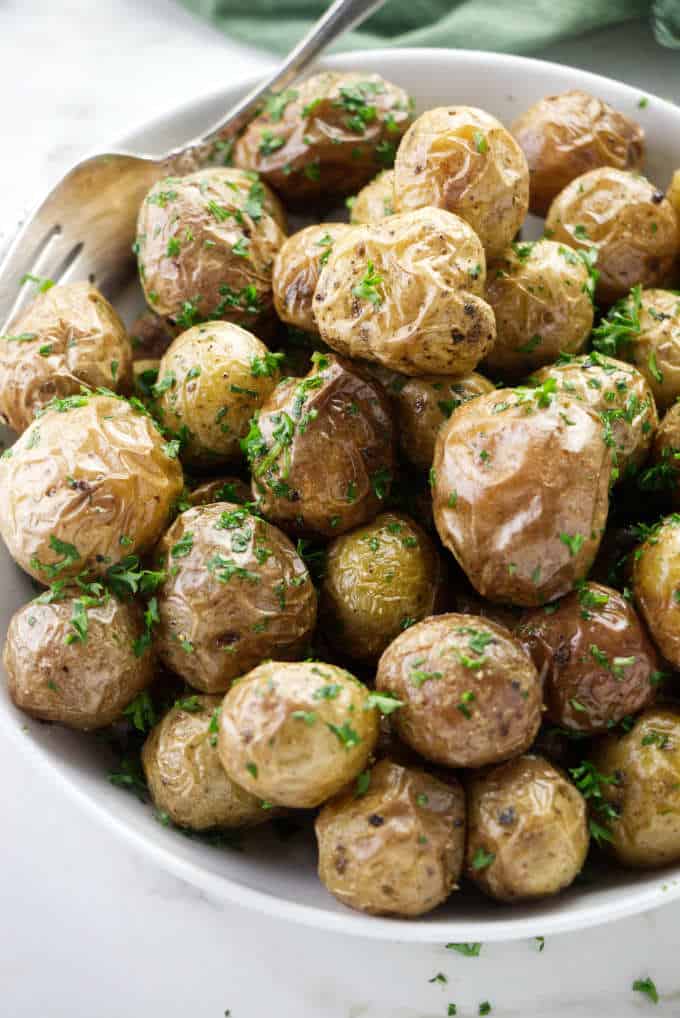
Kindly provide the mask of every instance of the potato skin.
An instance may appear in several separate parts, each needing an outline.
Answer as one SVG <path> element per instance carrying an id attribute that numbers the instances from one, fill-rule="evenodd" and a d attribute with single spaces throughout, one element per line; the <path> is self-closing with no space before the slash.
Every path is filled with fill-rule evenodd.
<path id="1" fill-rule="evenodd" d="M 17 707 L 39 720 L 61 723 L 75 729 L 88 730 L 105 727 L 119 719 L 124 709 L 154 679 L 153 656 L 148 649 L 137 657 L 132 644 L 141 637 L 144 629 L 142 611 L 136 604 L 119 602 L 114 596 L 101 597 L 99 604 L 86 608 L 87 620 L 86 640 L 66 641 L 76 633 L 71 624 L 74 601 L 84 593 L 75 587 L 65 591 L 61 599 L 45 603 L 31 601 L 20 608 L 10 620 L 3 652 L 3 663 L 7 674 L 9 695 Z"/>
<path id="2" fill-rule="evenodd" d="M 468 106 L 453 106 L 430 109 L 415 120 L 402 139 L 395 162 L 395 208 L 398 213 L 430 206 L 445 209 L 462 217 L 479 237 L 489 258 L 500 255 L 513 239 L 526 217 L 529 201 L 529 172 L 523 152 L 513 137 L 497 119 L 483 110 Z"/>
<path id="3" fill-rule="evenodd" d="M 362 188 L 352 201 L 350 215 L 351 224 L 358 224 L 375 225 L 387 217 L 395 213 L 394 192 L 394 170 L 385 170 Z"/>
<path id="4" fill-rule="evenodd" d="M 637 314 L 633 309 L 633 320 L 637 319 L 639 328 L 627 333 L 620 342 L 620 355 L 624 360 L 632 362 L 644 376 L 653 393 L 658 408 L 662 411 L 670 407 L 680 395 L 680 296 L 670 290 L 648 289 L 640 293 Z M 629 295 L 623 306 L 624 312 L 633 308 L 633 297 Z"/>
<path id="5" fill-rule="evenodd" d="M 195 830 L 240 828 L 260 824 L 271 818 L 271 811 L 263 809 L 261 801 L 243 789 L 229 778 L 221 764 L 217 748 L 217 736 L 210 731 L 214 713 L 222 703 L 222 696 L 201 695 L 189 698 L 193 708 L 189 711 L 175 704 L 149 734 L 142 749 L 142 763 L 154 805 L 179 826 Z"/>
<path id="6" fill-rule="evenodd" d="M 588 570 L 598 550 L 608 513 L 611 450 L 604 441 L 602 422 L 583 404 L 538 390 L 502 389 L 476 399 L 460 407 L 438 434 L 433 465 L 433 499 L 435 522 L 441 541 L 452 552 L 478 593 L 491 600 L 526 606 L 538 605 L 567 593 Z"/>
<path id="7" fill-rule="evenodd" d="M 675 458 L 680 451 L 680 403 L 676 402 L 667 410 L 655 432 L 652 450 L 652 464 L 656 466 L 665 465 L 667 473 L 665 485 L 670 491 L 671 502 L 674 508 L 680 507 L 680 458 Z"/>
<path id="8" fill-rule="evenodd" d="M 313 313 L 313 297 L 321 269 L 327 260 L 335 240 L 349 230 L 348 224 L 331 222 L 311 225 L 293 234 L 284 242 L 275 259 L 273 273 L 273 298 L 277 314 L 282 321 L 311 333 L 317 331 Z"/>
<path id="9" fill-rule="evenodd" d="M 510 130 L 525 154 L 530 173 L 530 210 L 534 215 L 545 216 L 552 201 L 560 191 L 578 176 L 597 167 L 610 166 L 625 170 L 640 170 L 644 159 L 644 132 L 638 123 L 614 109 L 605 102 L 581 90 L 576 89 L 542 98 L 512 123 Z"/>
<path id="10" fill-rule="evenodd" d="M 63 398 L 80 392 L 82 386 L 105 387 L 113 391 L 127 393 L 132 387 L 132 347 L 123 323 L 109 302 L 89 283 L 79 282 L 54 287 L 39 295 L 12 325 L 9 336 L 0 336 L 0 416 L 16 433 L 22 433 L 32 421 L 37 411 L 44 409 L 53 397 Z"/>
<path id="11" fill-rule="evenodd" d="M 593 324 L 593 305 L 587 287 L 589 276 L 585 263 L 574 250 L 549 240 L 540 240 L 533 243 L 518 243 L 507 249 L 499 259 L 489 264 L 487 274 L 486 299 L 493 309 L 496 321 L 496 342 L 486 358 L 486 370 L 507 380 L 519 380 L 544 365 L 552 363 L 561 353 L 576 354 L 585 346 Z"/>
<path id="12" fill-rule="evenodd" d="M 187 500 L 191 507 L 207 505 L 216 502 L 229 502 L 241 505 L 251 502 L 251 494 L 250 487 L 240 478 L 233 476 L 223 476 L 200 484 L 189 493 Z"/>
<path id="13" fill-rule="evenodd" d="M 402 89 L 376 74 L 361 72 L 326 72 L 311 76 L 297 88 L 285 90 L 290 98 L 279 115 L 267 110 L 251 122 L 234 147 L 234 162 L 240 167 L 258 171 L 290 207 L 328 206 L 337 198 L 353 192 L 369 181 L 380 170 L 392 164 L 396 147 L 412 119 L 410 99 Z M 357 106 L 366 112 L 359 116 Z"/>
<path id="14" fill-rule="evenodd" d="M 633 571 L 633 590 L 636 604 L 648 627 L 653 640 L 659 651 L 676 669 L 680 668 L 680 604 L 675 596 L 680 586 L 680 516 L 674 514 L 665 518 L 658 526 L 654 527 L 648 538 L 635 552 Z"/>
<path id="15" fill-rule="evenodd" d="M 557 893 L 570 885 L 583 867 L 589 849 L 589 834 L 585 801 L 580 793 L 557 768 L 539 756 L 525 755 L 470 778 L 467 795 L 468 829 L 466 873 L 485 893 L 499 901 L 510 903 L 541 898 Z M 489 865 L 479 866 L 481 851 L 495 856 Z"/>
<path id="16" fill-rule="evenodd" d="M 349 673 L 332 665 L 308 662 L 284 663 L 272 660 L 255 668 L 233 685 L 224 699 L 220 714 L 218 746 L 221 761 L 229 776 L 247 790 L 274 804 L 296 808 L 312 808 L 319 805 L 355 778 L 365 767 L 377 742 L 379 727 L 378 710 L 370 705 L 368 689 Z"/>
<path id="17" fill-rule="evenodd" d="M 162 538 L 156 554 L 167 570 L 167 578 L 157 593 L 160 622 L 155 631 L 156 646 L 163 662 L 198 690 L 211 693 L 226 691 L 235 677 L 242 674 L 266 658 L 293 659 L 303 652 L 315 627 L 317 597 L 306 567 L 288 538 L 276 528 L 235 503 L 219 502 L 193 508 L 182 513 Z"/>
<path id="18" fill-rule="evenodd" d="M 546 219 L 546 232 L 556 241 L 578 249 L 597 248 L 597 267 L 600 274 L 596 289 L 597 301 L 610 304 L 624 296 L 636 283 L 650 288 L 662 284 L 670 272 L 679 247 L 678 222 L 674 210 L 661 191 L 639 174 L 603 166 L 577 177 L 559 193 L 552 203 Z"/>
<path id="19" fill-rule="evenodd" d="M 481 242 L 464 220 L 442 209 L 426 208 L 400 215 L 391 216 L 374 226 L 357 226 L 336 241 L 319 278 L 314 298 L 314 314 L 321 337 L 335 351 L 350 357 L 373 361 L 406 375 L 436 374 L 465 375 L 489 352 L 495 337 L 494 313 L 483 298 L 486 265 Z M 375 281 L 366 291 L 366 280 Z"/>
<path id="20" fill-rule="evenodd" d="M 377 688 L 398 698 L 404 705 L 393 714 L 391 720 L 399 736 L 427 760 L 451 767 L 479 767 L 504 760 L 523 752 L 532 744 L 540 725 L 542 701 L 538 675 L 529 655 L 504 627 L 476 616 L 451 613 L 428 618 L 406 630 L 391 643 L 380 659 L 376 679 Z"/>
<path id="21" fill-rule="evenodd" d="M 465 842 L 465 806 L 463 789 L 455 778 L 449 777 L 446 783 L 417 768 L 402 766 L 389 760 L 382 760 L 371 769 L 368 791 L 359 797 L 352 786 L 324 805 L 314 826 L 319 847 L 319 877 L 328 890 L 343 904 L 368 914 L 411 917 L 425 914 L 447 899 L 456 886 L 462 866 Z"/>
<path id="22" fill-rule="evenodd" d="M 151 418 L 123 400 L 106 396 L 75 396 L 76 406 L 63 412 L 49 410 L 30 427 L 0 460 L 0 489 L 6 496 L 0 499 L 0 532 L 13 558 L 26 572 L 47 585 L 54 565 L 61 580 L 87 570 L 97 575 L 127 556 L 142 553 L 154 546 L 167 522 L 173 504 L 182 491 L 182 472 L 178 461 L 166 453 L 166 445 Z M 50 543 L 55 539 L 74 546 L 79 556 L 70 560 Z"/>
<path id="23" fill-rule="evenodd" d="M 559 601 L 548 615 L 542 608 L 526 614 L 516 634 L 531 655 L 542 682 L 547 719 L 561 727 L 590 734 L 604 731 L 651 704 L 655 695 L 654 678 L 660 667 L 658 656 L 633 608 L 617 590 L 590 581 Z"/>

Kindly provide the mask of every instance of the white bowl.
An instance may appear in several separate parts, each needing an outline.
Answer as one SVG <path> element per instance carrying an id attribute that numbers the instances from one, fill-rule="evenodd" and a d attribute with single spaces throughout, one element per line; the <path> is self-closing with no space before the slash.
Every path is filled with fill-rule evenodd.
<path id="1" fill-rule="evenodd" d="M 578 883 L 565 894 L 531 906 L 503 907 L 469 894 L 453 894 L 448 903 L 428 917 L 411 921 L 379 919 L 357 914 L 336 903 L 316 878 L 314 844 L 307 840 L 283 841 L 258 834 L 249 840 L 247 852 L 218 849 L 188 839 L 156 822 L 150 809 L 106 780 L 107 761 L 97 740 L 56 726 L 36 723 L 13 708 L 2 681 L 0 691 L 0 720 L 4 732 L 28 758 L 52 775 L 86 807 L 83 819 L 95 814 L 115 832 L 154 857 L 163 866 L 214 896 L 313 926 L 382 939 L 439 943 L 505 940 L 551 934 L 601 923 L 652 908 L 680 896 L 680 868 L 641 874 L 612 869 L 597 883 Z M 419 110 L 450 103 L 475 105 L 488 110 L 507 123 L 541 96 L 577 87 L 596 94 L 644 124 L 648 143 L 647 175 L 665 190 L 674 168 L 680 166 L 680 108 L 653 96 L 644 108 L 639 108 L 640 90 L 575 69 L 530 59 L 480 52 L 415 49 L 358 52 L 336 56 L 325 62 L 328 66 L 376 71 L 407 89 L 415 98 Z M 181 143 L 209 125 L 254 82 L 244 82 L 239 86 L 188 104 L 134 130 L 109 146 L 159 152 Z M 34 593 L 29 579 L 12 563 L 3 545 L 0 549 L 0 632 L 4 634 L 12 613 Z"/>

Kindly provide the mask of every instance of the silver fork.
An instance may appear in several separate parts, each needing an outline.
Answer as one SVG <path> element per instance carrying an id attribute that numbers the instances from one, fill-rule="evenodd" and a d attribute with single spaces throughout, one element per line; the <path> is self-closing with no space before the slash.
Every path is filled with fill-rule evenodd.
<path id="1" fill-rule="evenodd" d="M 106 293 L 111 293 L 129 277 L 138 208 L 147 190 L 161 177 L 190 172 L 207 161 L 216 143 L 234 137 L 254 114 L 264 95 L 286 88 L 309 66 L 319 53 L 346 31 L 358 25 L 383 4 L 386 0 L 336 0 L 272 74 L 242 99 L 203 136 L 196 138 L 158 158 L 131 152 L 98 154 L 84 159 L 69 170 L 35 210 L 15 237 L 0 267 L 0 333 L 6 332 L 10 323 L 34 293 L 28 276 L 48 278 L 57 283 L 67 278 L 88 279 Z"/>

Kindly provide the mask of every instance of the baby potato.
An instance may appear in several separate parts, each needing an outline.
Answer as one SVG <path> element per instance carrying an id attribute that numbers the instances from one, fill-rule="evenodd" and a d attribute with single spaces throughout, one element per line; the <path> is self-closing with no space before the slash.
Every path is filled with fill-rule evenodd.
<path id="1" fill-rule="evenodd" d="M 237 142 L 234 151 L 234 161 L 239 167 L 258 171 L 290 207 L 308 209 L 310 205 L 332 205 L 336 199 L 359 189 L 380 170 L 392 165 L 398 143 L 412 119 L 410 99 L 402 89 L 376 74 L 357 71 L 325 71 L 314 75 L 296 87 L 272 96 L 261 114 L 250 123 Z"/>
<path id="2" fill-rule="evenodd" d="M 486 359 L 487 371 L 509 380 L 519 380 L 542 366 L 553 362 L 561 353 L 576 354 L 585 346 L 593 324 L 593 308 L 589 270 L 584 260 L 573 249 L 549 240 L 540 240 L 533 243 L 515 243 L 503 253 L 502 258 L 488 265 L 486 299 L 493 309 L 496 321 L 496 341 Z"/>
<path id="3" fill-rule="evenodd" d="M 373 915 L 418 916 L 430 911 L 447 899 L 456 888 L 462 865 L 465 846 L 465 802 L 462 787 L 452 775 L 444 782 L 415 767 L 402 766 L 389 760 L 382 760 L 366 773 L 367 789 L 348 788 L 323 807 L 315 823 L 319 852 L 319 877 L 328 890 L 344 905 Z"/>
<path id="4" fill-rule="evenodd" d="M 250 488 L 241 478 L 230 476 L 224 476 L 200 484 L 189 493 L 187 500 L 191 507 L 207 505 L 216 502 L 228 502 L 242 505 L 251 501 L 251 493 Z"/>
<path id="5" fill-rule="evenodd" d="M 680 668 L 680 602 L 677 593 L 680 588 L 680 516 L 673 514 L 649 529 L 647 538 L 635 553 L 633 571 L 633 590 L 637 606 L 647 624 L 653 640 L 660 652 L 674 668 Z"/>
<path id="6" fill-rule="evenodd" d="M 479 767 L 504 760 L 523 752 L 531 745 L 540 727 L 542 698 L 538 675 L 529 655 L 505 627 L 477 616 L 452 613 L 428 618 L 410 627 L 391 643 L 380 659 L 376 679 L 376 688 L 397 698 L 403 705 L 390 717 L 399 736 L 427 760 L 450 767 Z"/>
<path id="7" fill-rule="evenodd" d="M 598 167 L 609 166 L 624 170 L 640 170 L 644 157 L 644 133 L 640 125 L 605 102 L 581 90 L 575 89 L 542 98 L 514 121 L 510 129 L 526 156 L 530 177 L 530 211 L 536 215 L 544 217 L 555 196 L 576 177 Z"/>
<path id="8" fill-rule="evenodd" d="M 656 431 L 652 449 L 652 469 L 641 479 L 653 490 L 663 489 L 670 492 L 670 497 L 674 507 L 680 507 L 680 403 L 676 402 L 667 410 Z"/>
<path id="9" fill-rule="evenodd" d="M 437 436 L 432 472 L 435 525 L 443 543 L 452 552 L 477 592 L 491 600 L 526 606 L 540 605 L 568 592 L 587 572 L 595 558 L 607 518 L 613 456 L 603 434 L 602 421 L 582 403 L 556 394 L 548 384 L 536 389 L 501 389 L 462 405 Z"/>
<path id="10" fill-rule="evenodd" d="M 158 592 L 158 611 L 160 620 L 155 632 L 156 647 L 163 662 L 195 688 L 208 693 L 225 692 L 235 678 L 267 658 L 292 659 L 302 654 L 315 627 L 317 595 L 306 568 L 289 539 L 276 528 L 235 503 L 218 502 L 192 508 L 182 513 L 162 538 L 157 554 L 166 571 L 166 578 Z"/>
<path id="11" fill-rule="evenodd" d="M 151 418 L 122 399 L 107 396 L 79 395 L 59 401 L 29 427 L 11 449 L 0 458 L 0 532 L 13 558 L 26 572 L 47 585 L 55 578 L 64 579 L 86 571 L 98 575 L 128 556 L 150 551 L 165 527 L 173 504 L 183 490 L 182 469 Z"/>
<path id="12" fill-rule="evenodd" d="M 61 723 L 75 729 L 88 730 L 105 727 L 119 719 L 127 705 L 153 680 L 153 657 L 142 641 L 144 626 L 141 609 L 135 604 L 121 602 L 98 586 L 94 593 L 74 586 L 31 601 L 18 610 L 9 623 L 2 658 L 7 677 L 9 695 L 17 707 L 39 720 Z"/>
<path id="13" fill-rule="evenodd" d="M 253 495 L 266 517 L 287 530 L 331 537 L 344 532 L 375 516 L 389 493 L 394 469 L 394 438 L 389 403 L 382 387 L 354 364 L 331 355 L 314 354 L 312 371 L 303 379 L 285 379 L 275 390 L 252 425 L 245 444 L 251 466 Z"/>
<path id="14" fill-rule="evenodd" d="M 494 313 L 483 298 L 485 279 L 485 256 L 479 240 L 464 220 L 442 209 L 425 208 L 402 215 L 391 216 L 374 226 L 356 226 L 337 239 L 321 272 L 314 297 L 314 314 L 321 337 L 335 351 L 353 358 L 363 358 L 408 375 L 437 374 L 461 376 L 471 372 L 492 346 L 495 335 Z"/>
<path id="15" fill-rule="evenodd" d="M 332 796 L 364 770 L 377 742 L 380 718 L 366 687 L 348 672 L 332 665 L 309 662 L 284 663 L 271 660 L 254 669 L 235 683 L 225 697 L 220 711 L 218 747 L 221 761 L 229 776 L 248 791 L 274 804 L 296 808 L 314 808 Z"/>
<path id="16" fill-rule="evenodd" d="M 152 730 L 145 741 L 141 756 L 147 783 L 156 808 L 171 819 L 176 825 L 193 830 L 226 829 L 239 828 L 263 823 L 271 817 L 271 812 L 264 808 L 261 801 L 231 780 L 222 766 L 217 749 L 217 719 L 222 701 L 222 696 L 196 695 L 178 701 Z"/>
<path id="17" fill-rule="evenodd" d="M 387 217 L 395 213 L 394 200 L 394 170 L 385 170 L 368 183 L 351 201 L 350 220 L 352 224 L 358 224 L 375 225 Z"/>
<path id="18" fill-rule="evenodd" d="M 673 174 L 670 184 L 666 193 L 666 197 L 672 206 L 680 222 L 680 169 L 676 169 Z"/>
<path id="19" fill-rule="evenodd" d="M 500 256 L 515 237 L 527 214 L 529 201 L 529 173 L 525 156 L 514 138 L 496 118 L 483 110 L 468 106 L 452 106 L 432 109 L 419 116 L 405 134 L 398 149 L 394 170 L 395 210 L 403 213 L 430 206 L 456 213 L 468 223 L 479 237 L 489 258 Z"/>
<path id="20" fill-rule="evenodd" d="M 658 867 L 680 860 L 680 714 L 674 710 L 657 708 L 645 712 L 626 735 L 611 735 L 599 743 L 592 755 L 595 767 L 605 780 L 600 779 L 599 786 L 604 799 L 619 816 L 606 822 L 611 838 L 605 846 L 623 865 L 635 867 Z M 605 827 L 605 821 L 596 814 L 597 823 Z"/>
<path id="21" fill-rule="evenodd" d="M 551 204 L 546 221 L 546 233 L 558 242 L 579 249 L 596 248 L 599 276 L 596 289 L 597 300 L 609 305 L 624 296 L 636 283 L 650 288 L 662 284 L 670 272 L 679 247 L 678 222 L 674 209 L 661 191 L 639 174 L 608 167 L 602 167 L 578 176 L 558 194 Z"/>
<path id="22" fill-rule="evenodd" d="M 375 661 L 395 637 L 407 626 L 433 613 L 442 591 L 442 569 L 439 556 L 430 537 L 404 513 L 388 512 L 378 516 L 370 523 L 337 538 L 329 544 L 321 593 L 321 620 L 323 633 L 339 652 L 358 660 Z"/>
<path id="23" fill-rule="evenodd" d="M 298 328 L 312 333 L 317 330 L 313 314 L 313 297 L 321 269 L 328 259 L 335 240 L 350 229 L 345 223 L 322 223 L 307 227 L 292 235 L 285 241 L 275 259 L 273 273 L 273 295 L 276 312 L 281 320 Z"/>
<path id="24" fill-rule="evenodd" d="M 257 175 L 229 168 L 209 168 L 181 177 L 166 178 L 155 184 L 143 202 L 138 216 L 136 248 L 141 283 L 149 308 L 179 330 L 185 330 L 201 322 L 223 319 L 251 328 L 272 310 L 272 269 L 275 256 L 285 239 L 285 215 L 279 201 Z"/>
<path id="25" fill-rule="evenodd" d="M 50 401 L 79 393 L 83 385 L 94 388 L 104 387 L 117 392 L 129 392 L 132 385 L 132 347 L 123 323 L 109 302 L 90 283 L 80 282 L 52 287 L 39 295 L 12 325 L 11 334 L 0 336 L 0 416 L 16 433 L 22 433 L 29 425 L 37 412 L 45 408 Z"/>
<path id="26" fill-rule="evenodd" d="M 247 434 L 250 420 L 271 393 L 279 378 L 279 357 L 270 353 L 265 345 L 251 333 L 233 323 L 216 321 L 193 327 L 176 338 L 161 360 L 158 381 L 153 391 L 157 396 L 156 408 L 160 419 L 173 433 L 187 436 L 180 453 L 183 461 L 198 468 L 242 459 L 241 440 Z"/>
<path id="27" fill-rule="evenodd" d="M 553 606 L 556 610 L 546 613 L 542 608 L 526 614 L 516 634 L 531 655 L 541 679 L 547 718 L 559 727 L 590 734 L 604 731 L 646 707 L 653 701 L 659 673 L 659 658 L 634 609 L 618 591 L 599 583 L 584 583 Z"/>
<path id="28" fill-rule="evenodd" d="M 492 898 L 507 903 L 537 899 L 557 893 L 570 885 L 582 869 L 588 852 L 589 840 L 586 805 L 582 795 L 558 769 L 540 756 L 526 755 L 471 777 L 467 795 L 468 835 L 466 858 L 466 875 Z"/>

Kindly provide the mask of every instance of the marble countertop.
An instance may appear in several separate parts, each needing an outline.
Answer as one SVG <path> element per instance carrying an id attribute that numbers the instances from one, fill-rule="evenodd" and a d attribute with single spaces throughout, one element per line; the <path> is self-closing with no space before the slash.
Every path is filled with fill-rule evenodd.
<path id="1" fill-rule="evenodd" d="M 680 1017 L 679 904 L 607 927 L 549 939 L 540 953 L 534 941 L 486 946 L 478 959 L 465 959 L 438 947 L 377 943 L 296 927 L 216 901 L 166 873 L 101 827 L 55 784 L 0 741 L 0 768 L 5 776 L 0 797 L 4 834 L 0 868 L 2 1013 L 11 1018 L 222 1018 L 414 1018 L 441 1018 L 454 1001 L 462 1018 L 478 1014 L 479 1003 L 489 1000 L 494 1018 L 565 1016 L 572 1018 L 626 1018 L 647 1013 Z M 168 0 L 4 0 L 0 6 L 0 93 L 3 97 L 4 158 L 0 163 L 0 245 L 12 232 L 22 212 L 81 153 L 170 106 L 268 66 L 272 58 L 230 42 Z M 680 54 L 655 46 L 647 29 L 635 24 L 553 47 L 539 54 L 626 80 L 647 91 L 680 101 Z M 658 1008 L 631 989 L 634 979 L 652 976 L 662 997 Z M 441 971 L 448 983 L 428 982 Z"/>

